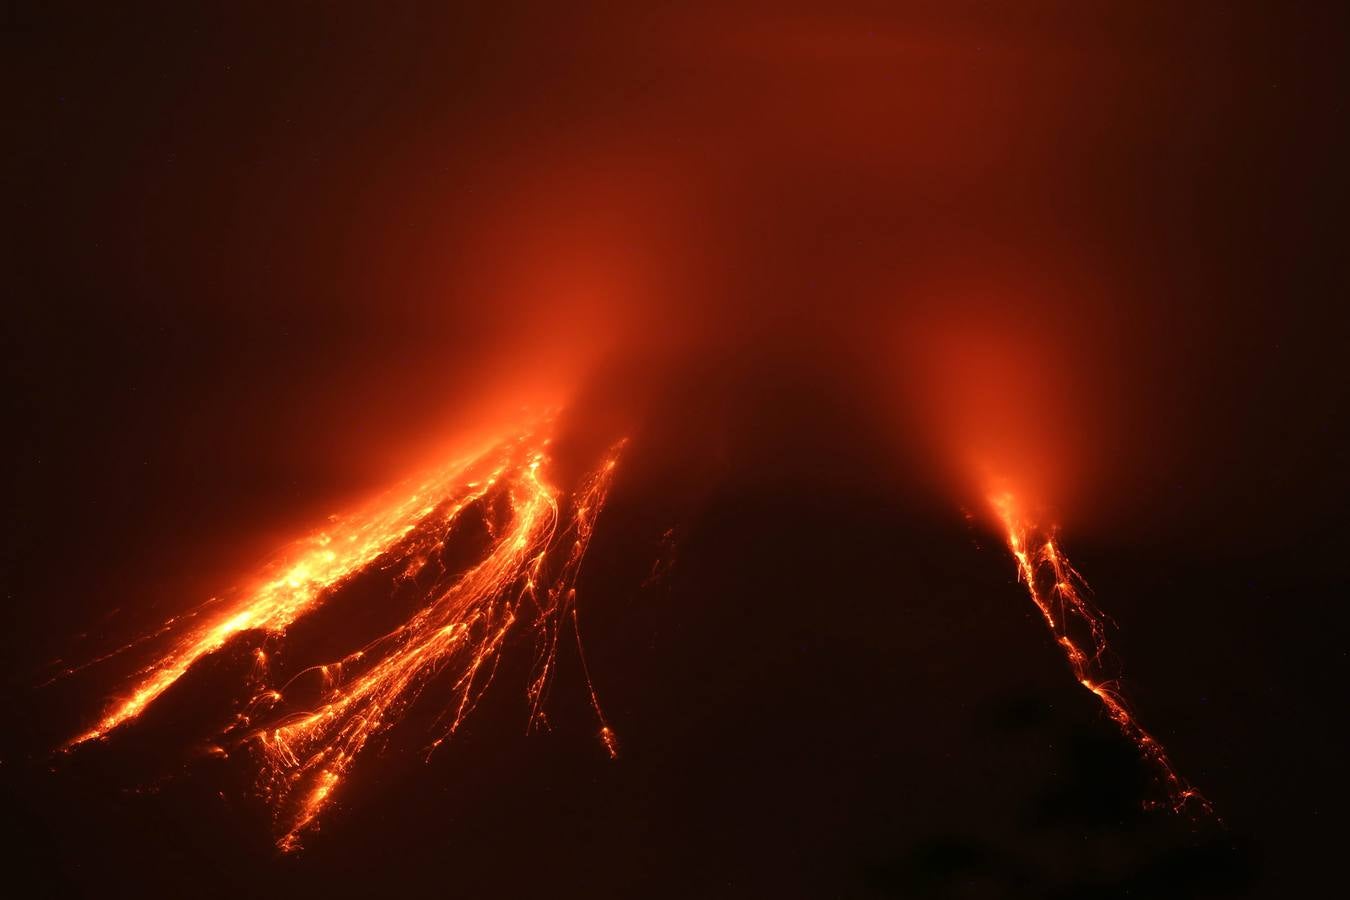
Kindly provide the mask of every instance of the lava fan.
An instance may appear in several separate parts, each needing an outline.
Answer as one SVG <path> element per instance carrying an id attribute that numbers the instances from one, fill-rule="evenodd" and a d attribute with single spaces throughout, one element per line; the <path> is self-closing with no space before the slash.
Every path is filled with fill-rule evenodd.
<path id="1" fill-rule="evenodd" d="M 283 851 L 296 848 L 372 740 L 394 726 L 426 690 L 433 689 L 440 712 L 432 749 L 456 732 L 491 683 L 508 638 L 520 630 L 533 636 L 536 650 L 528 685 L 529 730 L 546 724 L 544 709 L 562 637 L 570 628 L 578 644 L 576 581 L 599 515 L 605 503 L 623 443 L 615 444 L 572 492 L 564 493 L 549 480 L 549 428 L 541 426 L 500 441 L 487 452 L 449 465 L 394 502 L 336 521 L 295 547 L 274 573 L 236 601 L 214 604 L 168 622 L 145 642 L 168 644 L 155 661 L 141 670 L 94 726 L 73 740 L 70 746 L 97 740 L 133 722 L 196 664 L 246 632 L 263 635 L 247 685 L 248 698 L 222 732 L 220 743 L 244 749 L 257 764 L 261 792 L 275 811 L 277 843 Z M 305 667 L 282 680 L 271 672 L 271 657 L 286 648 L 289 627 L 314 613 L 350 582 L 376 571 L 390 574 L 401 594 L 413 597 L 403 622 L 337 658 Z M 617 743 L 586 672 L 586 686 L 602 740 L 611 757 L 617 753 Z M 461 550 L 453 565 L 446 561 L 451 545 Z"/>

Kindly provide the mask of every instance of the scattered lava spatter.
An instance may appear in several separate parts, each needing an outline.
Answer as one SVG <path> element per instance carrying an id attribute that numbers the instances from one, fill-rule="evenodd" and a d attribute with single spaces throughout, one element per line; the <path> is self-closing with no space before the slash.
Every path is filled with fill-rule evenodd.
<path id="1" fill-rule="evenodd" d="M 1122 697 L 1117 681 L 1105 672 L 1104 660 L 1107 650 L 1105 616 L 1087 599 L 1085 582 L 1060 549 L 1053 529 L 1046 529 L 1027 519 L 1011 494 L 1003 493 L 989 499 L 1004 527 L 1008 546 L 1017 564 L 1019 577 L 1065 656 L 1078 682 L 1097 697 L 1109 716 L 1155 774 L 1165 794 L 1165 802 L 1174 812 L 1195 811 L 1207 816 L 1213 813 L 1210 803 L 1176 771 L 1162 745 L 1138 723 Z"/>
<path id="2" fill-rule="evenodd" d="M 71 741 L 71 746 L 100 738 L 137 717 L 198 661 L 244 631 L 263 631 L 268 643 L 283 641 L 287 627 L 316 609 L 344 582 L 374 567 L 393 573 L 398 583 L 414 587 L 416 607 L 404 623 L 339 660 L 305 669 L 278 686 L 269 685 L 269 653 L 260 647 L 249 681 L 254 693 L 224 734 L 223 743 L 250 747 L 261 764 L 261 792 L 274 806 L 281 850 L 296 849 L 370 740 L 391 727 L 435 679 L 443 710 L 433 749 L 455 733 L 493 679 L 504 643 L 516 629 L 533 633 L 537 651 L 527 690 L 529 730 L 547 726 L 545 702 L 556 668 L 560 638 L 565 627 L 573 630 L 590 701 L 600 725 L 599 738 L 613 757 L 618 745 L 591 682 L 577 628 L 576 581 L 599 514 L 605 502 L 624 442 L 617 443 L 568 498 L 545 479 L 550 439 L 544 427 L 502 442 L 485 454 L 450 466 L 424 482 L 406 499 L 344 519 L 302 543 L 282 571 L 225 608 L 183 617 L 205 621 L 182 630 L 156 662 L 138 673 L 129 689 L 91 729 Z M 465 569 L 451 571 L 442 563 L 442 551 L 467 518 L 486 528 L 486 546 Z"/>

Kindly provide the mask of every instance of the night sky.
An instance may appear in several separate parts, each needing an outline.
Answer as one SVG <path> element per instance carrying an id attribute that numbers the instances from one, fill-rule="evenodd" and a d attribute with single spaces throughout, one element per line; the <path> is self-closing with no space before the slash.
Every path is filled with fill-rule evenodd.
<path id="1" fill-rule="evenodd" d="M 6 870 L 52 896 L 427 896 L 1241 897 L 1306 895 L 1343 853 L 1346 519 L 1345 27 L 1329 7 L 1194 3 L 670 5 L 232 4 L 224 11 L 11 3 L 5 12 L 11 287 L 5 309 L 7 473 L 0 785 L 11 833 Z M 509 647 L 492 689 L 455 740 L 425 759 L 437 711 L 433 688 L 359 765 L 301 852 L 282 855 L 243 763 L 202 753 L 260 636 L 248 631 L 195 666 L 140 719 L 98 743 L 60 752 L 148 656 L 129 653 L 50 682 L 248 579 L 280 546 L 440 459 L 448 447 L 514 422 L 523 407 L 560 406 L 559 471 L 583 471 L 597 446 L 631 438 L 577 585 L 587 665 L 622 750 L 612 762 L 599 744 L 576 656 L 562 655 L 548 733 L 524 736 L 528 640 Z M 1194 819 L 1144 807 L 1157 785 L 1091 695 L 1080 688 L 1030 600 L 983 497 L 992 484 L 1012 488 L 1061 526 L 1062 544 L 1115 624 L 1109 638 L 1130 706 L 1218 814 Z M 348 584 L 295 640 L 344 644 L 392 601 L 380 583 Z"/>

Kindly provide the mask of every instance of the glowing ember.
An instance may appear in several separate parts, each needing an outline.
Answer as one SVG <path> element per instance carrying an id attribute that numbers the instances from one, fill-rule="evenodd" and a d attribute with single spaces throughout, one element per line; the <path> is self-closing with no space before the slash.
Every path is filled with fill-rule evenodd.
<path id="1" fill-rule="evenodd" d="M 1204 815 L 1213 812 L 1209 803 L 1177 773 L 1160 743 L 1138 724 L 1119 692 L 1117 683 L 1103 671 L 1103 658 L 1107 650 L 1104 616 L 1086 599 L 1086 584 L 1057 545 L 1054 531 L 1041 528 L 1024 517 L 1011 494 L 1004 493 L 990 499 L 1006 531 L 1008 546 L 1018 566 L 1019 577 L 1066 657 L 1078 682 L 1097 697 L 1110 717 L 1153 770 L 1166 793 L 1166 803 L 1177 813 L 1194 804 Z"/>
<path id="2" fill-rule="evenodd" d="M 398 573 L 400 582 L 417 586 L 417 610 L 399 627 L 339 660 L 305 670 L 282 686 L 269 686 L 267 651 L 259 648 L 250 681 L 259 688 L 229 731 L 260 752 L 263 793 L 276 807 L 280 848 L 290 850 L 329 802 L 369 740 L 392 726 L 434 678 L 448 692 L 440 735 L 431 745 L 433 749 L 457 730 L 493 678 L 504 642 L 518 625 L 534 634 L 538 649 L 528 689 L 529 729 L 545 726 L 544 702 L 556 668 L 559 638 L 566 623 L 577 631 L 576 580 L 615 471 L 622 441 L 565 503 L 543 476 L 549 438 L 528 432 L 473 460 L 451 466 L 397 505 L 341 521 L 308 541 L 284 573 L 177 639 L 167 653 L 140 674 L 127 695 L 73 745 L 100 737 L 137 716 L 200 659 L 245 630 L 259 629 L 279 641 L 289 625 L 320 606 L 334 587 L 373 566 Z M 448 572 L 441 562 L 441 551 L 471 509 L 486 527 L 490 539 L 480 558 L 463 572 Z M 318 702 L 303 709 L 288 708 L 287 694 L 298 679 L 314 674 L 320 680 Z M 581 654 L 587 690 L 600 725 L 599 738 L 613 757 L 618 742 L 602 711 Z"/>

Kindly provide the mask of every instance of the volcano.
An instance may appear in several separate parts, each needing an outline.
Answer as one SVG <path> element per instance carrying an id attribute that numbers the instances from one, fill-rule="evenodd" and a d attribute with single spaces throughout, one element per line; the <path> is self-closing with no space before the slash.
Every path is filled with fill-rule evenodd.
<path id="1" fill-rule="evenodd" d="M 476 4 L 18 5 L 5 14 L 12 128 L 6 361 L 0 789 L 13 824 L 5 871 L 53 896 L 1130 897 L 1314 896 L 1340 879 L 1347 481 L 1344 242 L 1346 27 L 1335 4 L 1130 3 L 548 4 Z"/>

